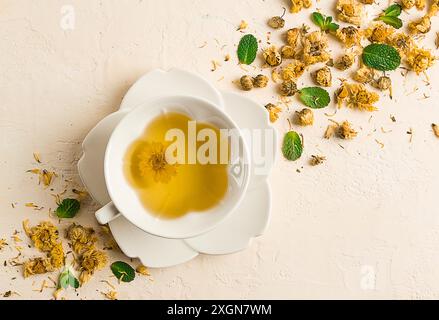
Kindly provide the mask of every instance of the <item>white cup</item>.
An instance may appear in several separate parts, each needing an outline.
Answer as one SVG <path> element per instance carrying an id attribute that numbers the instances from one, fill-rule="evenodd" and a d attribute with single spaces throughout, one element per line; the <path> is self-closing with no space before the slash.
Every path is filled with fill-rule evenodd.
<path id="1" fill-rule="evenodd" d="M 231 118 L 219 108 L 206 100 L 189 96 L 164 96 L 146 102 L 134 109 L 125 116 L 117 126 L 111 136 L 106 150 L 104 164 L 104 173 L 108 192 L 112 201 L 96 212 L 96 217 L 99 223 L 106 224 L 122 215 L 139 228 L 150 234 L 171 239 L 182 239 L 195 237 L 211 230 L 229 216 L 241 202 L 248 186 L 250 175 L 250 169 L 249 152 L 239 129 Z M 233 152 L 228 167 L 228 188 L 225 196 L 219 204 L 203 213 L 189 213 L 181 217 L 173 219 L 161 219 L 146 209 L 141 202 L 136 190 L 129 184 L 124 171 L 124 159 L 131 144 L 140 137 L 150 122 L 159 115 L 169 112 L 177 112 L 185 114 L 197 121 L 211 124 L 221 129 L 230 129 L 237 133 L 237 139 L 230 140 L 232 150 L 239 150 L 239 152 Z"/>

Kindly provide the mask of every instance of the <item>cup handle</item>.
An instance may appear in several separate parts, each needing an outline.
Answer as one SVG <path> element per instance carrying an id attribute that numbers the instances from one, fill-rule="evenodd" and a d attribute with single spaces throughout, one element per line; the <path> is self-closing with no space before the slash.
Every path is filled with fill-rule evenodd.
<path id="1" fill-rule="evenodd" d="M 111 202 L 106 205 L 97 211 L 96 210 L 95 216 L 100 225 L 104 225 L 119 217 L 121 215 L 120 214 L 118 210 L 113 203 L 114 202 Z"/>

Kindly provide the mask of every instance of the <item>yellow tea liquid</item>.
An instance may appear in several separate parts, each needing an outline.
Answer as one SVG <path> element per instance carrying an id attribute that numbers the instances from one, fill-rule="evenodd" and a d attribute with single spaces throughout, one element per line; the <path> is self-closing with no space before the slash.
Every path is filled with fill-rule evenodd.
<path id="1" fill-rule="evenodd" d="M 220 164 L 220 130 L 214 126 L 206 123 L 196 122 L 195 130 L 197 134 L 203 129 L 210 129 L 215 133 L 218 147 L 216 152 L 218 160 L 215 164 L 201 164 L 197 158 L 191 165 L 188 158 L 190 152 L 195 152 L 188 142 L 189 136 L 188 122 L 194 120 L 184 114 L 172 112 L 161 115 L 156 118 L 148 125 L 143 134 L 130 147 L 126 154 L 124 161 L 124 169 L 126 177 L 131 185 L 137 192 L 142 203 L 148 211 L 162 218 L 167 219 L 177 218 L 189 212 L 201 212 L 214 207 L 220 203 L 226 194 L 228 186 L 228 164 Z M 185 134 L 185 163 L 169 164 L 165 158 L 165 150 L 172 142 L 164 140 L 169 129 L 179 129 Z M 195 143 L 197 150 L 205 141 Z"/>

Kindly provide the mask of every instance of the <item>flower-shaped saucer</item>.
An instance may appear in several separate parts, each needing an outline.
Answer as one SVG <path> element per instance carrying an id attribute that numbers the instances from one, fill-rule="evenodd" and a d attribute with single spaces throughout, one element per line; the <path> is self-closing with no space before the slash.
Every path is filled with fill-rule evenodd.
<path id="1" fill-rule="evenodd" d="M 254 131 L 258 137 L 257 142 L 259 149 L 262 140 L 265 157 L 252 157 L 252 171 L 248 190 L 242 202 L 233 214 L 212 231 L 191 239 L 166 239 L 149 234 L 138 228 L 122 216 L 108 223 L 111 231 L 120 248 L 128 257 L 140 259 L 143 264 L 152 268 L 170 267 L 190 260 L 200 254 L 214 255 L 235 253 L 246 248 L 250 245 L 252 239 L 263 234 L 268 225 L 271 205 L 271 196 L 267 178 L 275 159 L 277 142 L 276 132 L 269 122 L 265 108 L 249 99 L 236 94 L 219 92 L 207 81 L 195 74 L 177 69 L 166 71 L 158 69 L 147 73 L 133 85 L 123 99 L 120 110 L 106 117 L 91 130 L 83 142 L 83 154 L 78 163 L 79 174 L 87 190 L 94 200 L 103 206 L 111 201 L 106 188 L 104 173 L 104 157 L 107 144 L 112 132 L 122 118 L 136 106 L 154 97 L 166 95 L 188 95 L 197 96 L 208 100 L 226 112 L 244 133 L 245 140 L 250 149 L 255 142 Z"/>

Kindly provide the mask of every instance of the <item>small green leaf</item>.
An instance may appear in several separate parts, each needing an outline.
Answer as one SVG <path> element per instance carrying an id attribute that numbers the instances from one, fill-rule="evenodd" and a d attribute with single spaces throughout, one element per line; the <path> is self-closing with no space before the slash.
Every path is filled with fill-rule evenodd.
<path id="1" fill-rule="evenodd" d="M 58 288 L 60 288 L 67 289 L 69 285 L 69 275 L 68 271 L 66 272 L 62 272 L 59 277 L 58 284 Z"/>
<path id="2" fill-rule="evenodd" d="M 390 17 L 398 17 L 401 13 L 402 9 L 401 5 L 397 4 L 394 4 L 390 6 L 384 11 L 384 15 Z"/>
<path id="3" fill-rule="evenodd" d="M 80 209 L 80 203 L 78 200 L 74 199 L 64 199 L 60 205 L 58 207 L 56 211 L 56 215 L 60 218 L 72 218 L 77 214 Z"/>
<path id="4" fill-rule="evenodd" d="M 319 26 L 322 31 L 335 31 L 339 28 L 338 24 L 332 22 L 333 18 L 330 16 L 325 16 L 318 12 L 314 12 L 311 16 L 312 21 L 318 26 Z"/>
<path id="5" fill-rule="evenodd" d="M 336 32 L 334 31 L 337 31 L 339 29 L 339 25 L 335 23 L 331 23 L 327 26 L 328 30 Z"/>
<path id="6" fill-rule="evenodd" d="M 307 106 L 314 109 L 318 109 L 326 107 L 330 102 L 330 98 L 329 94 L 326 90 L 319 87 L 307 87 L 309 88 L 304 88 L 299 91 L 300 95 L 300 100 Z"/>
<path id="7" fill-rule="evenodd" d="M 79 288 L 80 284 L 78 279 L 75 277 L 69 272 L 69 285 L 74 288 L 76 289 Z"/>
<path id="8" fill-rule="evenodd" d="M 403 23 L 401 19 L 397 17 L 391 16 L 382 16 L 377 19 L 380 20 L 396 29 L 400 29 L 403 25 Z"/>
<path id="9" fill-rule="evenodd" d="M 372 44 L 364 48 L 363 52 L 362 57 L 364 64 L 370 67 L 380 71 L 389 71 L 394 70 L 399 67 L 401 62 L 401 58 L 398 52 L 394 47 L 384 44 Z"/>
<path id="10" fill-rule="evenodd" d="M 115 276 L 120 280 L 124 282 L 130 282 L 134 280 L 135 276 L 135 271 L 131 266 L 126 263 L 121 261 L 117 261 L 112 264 L 110 268 Z"/>
<path id="11" fill-rule="evenodd" d="M 324 28 L 325 23 L 325 19 L 323 15 L 321 13 L 317 12 L 313 12 L 311 17 L 313 22 L 322 29 Z"/>
<path id="12" fill-rule="evenodd" d="M 256 59 L 257 52 L 258 50 L 258 44 L 257 39 L 253 36 L 254 35 L 248 34 L 241 38 L 240 42 L 239 42 L 237 54 L 240 62 L 249 65 Z"/>
<path id="13" fill-rule="evenodd" d="M 71 267 L 65 267 L 63 271 L 60 274 L 58 280 L 58 288 L 61 288 L 66 289 L 70 286 L 76 289 L 79 288 L 80 284 L 77 278 L 76 278 L 71 270 Z"/>
<path id="14" fill-rule="evenodd" d="M 290 131 L 285 135 L 283 143 L 282 151 L 285 158 L 291 161 L 295 161 L 300 158 L 303 152 L 303 144 L 301 136 L 296 132 L 294 131 Z"/>

